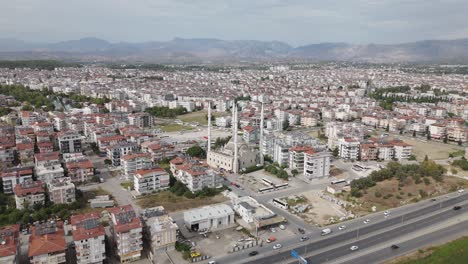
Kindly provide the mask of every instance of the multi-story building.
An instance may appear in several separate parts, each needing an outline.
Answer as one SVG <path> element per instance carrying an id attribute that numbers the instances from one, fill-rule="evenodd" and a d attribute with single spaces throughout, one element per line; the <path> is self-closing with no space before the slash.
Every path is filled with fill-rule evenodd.
<path id="1" fill-rule="evenodd" d="M 14 189 L 17 184 L 20 184 L 26 181 L 32 181 L 33 174 L 33 170 L 32 167 L 15 167 L 17 168 L 13 168 L 7 169 L 0 173 L 0 177 L 2 178 L 3 192 L 6 194 L 12 194 Z"/>
<path id="2" fill-rule="evenodd" d="M 124 174 L 127 178 L 128 179 L 134 175 L 134 174 L 137 170 L 148 169 L 152 167 L 153 166 L 152 162 L 151 155 L 150 153 L 132 153 L 134 154 L 130 154 L 122 156 L 121 159 L 120 163 Z"/>
<path id="3" fill-rule="evenodd" d="M 412 153 L 412 146 L 404 142 L 400 141 L 398 142 L 393 142 L 394 150 L 394 158 L 400 161 L 403 160 L 407 160 L 411 157 Z"/>
<path id="4" fill-rule="evenodd" d="M 148 113 L 144 112 L 141 112 L 137 113 L 133 113 L 128 115 L 129 124 L 132 125 L 142 128 L 148 127 L 152 127 L 154 124 L 153 116 Z"/>
<path id="5" fill-rule="evenodd" d="M 57 139 L 59 148 L 62 153 L 74 153 L 81 152 L 82 150 L 82 140 L 83 136 L 78 133 L 73 131 L 65 131 L 63 132 L 59 132 L 57 135 Z"/>
<path id="6" fill-rule="evenodd" d="M 13 166 L 13 164 L 15 157 L 15 151 L 16 149 L 14 139 L 13 141 L 3 142 L 0 141 L 0 164 L 2 164 L 2 168 Z"/>
<path id="7" fill-rule="evenodd" d="M 289 144 L 287 144 L 283 142 L 275 142 L 274 146 L 273 159 L 276 162 L 280 165 L 287 165 L 289 162 L 289 148 L 290 148 Z"/>
<path id="8" fill-rule="evenodd" d="M 174 176 L 183 183 L 187 186 L 190 191 L 195 192 L 201 190 L 206 187 L 214 188 L 222 184 L 221 178 L 212 170 L 209 167 L 207 163 L 196 160 L 189 160 L 180 165 L 175 166 L 175 172 Z"/>
<path id="9" fill-rule="evenodd" d="M 29 247 L 28 256 L 31 264 L 57 264 L 66 263 L 66 245 L 65 236 L 63 228 L 63 222 L 47 221 L 49 222 L 35 224 L 31 229 L 31 235 L 29 239 Z"/>
<path id="10" fill-rule="evenodd" d="M 117 167 L 121 165 L 121 157 L 122 157 L 131 153 L 138 151 L 139 145 L 135 143 L 121 143 L 108 147 L 107 150 L 107 158 L 112 161 L 112 165 Z"/>
<path id="11" fill-rule="evenodd" d="M 117 255 L 121 263 L 133 261 L 140 259 L 143 247 L 142 234 L 142 222 L 135 212 L 131 205 L 124 205 L 126 206 L 115 207 L 107 209 L 110 216 L 110 229 L 112 236 L 112 243 L 114 247 L 116 255 Z"/>
<path id="12" fill-rule="evenodd" d="M 305 152 L 304 161 L 304 177 L 307 181 L 311 181 L 318 178 L 329 177 L 330 175 L 330 160 L 332 156 L 330 152 L 317 152 L 310 150 Z"/>
<path id="13" fill-rule="evenodd" d="M 42 181 L 25 181 L 25 182 L 18 184 L 14 187 L 15 200 L 17 209 L 32 208 L 35 204 L 39 204 L 44 205 L 45 199 L 45 192 Z"/>
<path id="14" fill-rule="evenodd" d="M 372 143 L 364 143 L 360 145 L 360 160 L 362 161 L 377 160 L 378 158 L 378 153 L 379 149 L 377 145 Z"/>
<path id="15" fill-rule="evenodd" d="M 76 215 L 71 216 L 72 234 L 76 252 L 77 264 L 95 264 L 102 263 L 106 259 L 105 238 L 105 230 L 100 221 L 100 213 L 94 212 Z"/>
<path id="16" fill-rule="evenodd" d="M 63 177 L 65 178 L 56 179 L 51 181 L 47 183 L 49 198 L 49 200 L 55 204 L 69 204 L 75 201 L 76 200 L 75 193 L 75 185 L 70 181 L 72 180 L 68 177 Z"/>
<path id="17" fill-rule="evenodd" d="M 169 188 L 169 175 L 164 169 L 160 168 L 153 168 L 149 169 L 137 170 L 134 175 L 134 190 L 140 194 L 146 194 L 162 190 Z"/>
<path id="18" fill-rule="evenodd" d="M 248 143 L 254 143 L 258 141 L 259 139 L 259 130 L 255 127 L 248 125 L 250 126 L 247 126 L 243 127 L 243 140 Z"/>
<path id="19" fill-rule="evenodd" d="M 351 138 L 340 138 L 338 142 L 338 144 L 339 156 L 344 159 L 349 160 L 358 160 L 359 155 L 360 143 L 357 139 Z"/>
<path id="20" fill-rule="evenodd" d="M 231 124 L 232 118 L 230 117 L 217 117 L 215 120 L 215 124 L 216 126 L 226 128 L 231 126 Z"/>
<path id="21" fill-rule="evenodd" d="M 50 152 L 48 153 L 39 153 L 35 154 L 35 170 L 36 178 L 46 183 L 59 178 L 64 177 L 64 170 L 61 165 L 60 158 L 60 152 Z"/>
<path id="22" fill-rule="evenodd" d="M 68 177 L 70 177 L 72 182 L 79 183 L 87 182 L 91 181 L 94 175 L 94 166 L 92 162 L 88 159 L 80 159 L 76 160 L 72 160 L 65 163 L 65 167 L 67 168 L 68 173 Z"/>
<path id="23" fill-rule="evenodd" d="M 309 146 L 296 146 L 289 149 L 289 168 L 292 170 L 296 169 L 300 174 L 302 174 L 304 169 L 304 156 L 305 156 L 304 152 L 305 152 L 313 150 L 313 148 Z"/>
<path id="24" fill-rule="evenodd" d="M 150 208 L 144 210 L 142 214 L 145 223 L 144 230 L 145 237 L 146 237 L 150 244 L 150 253 L 151 259 L 157 259 L 161 255 L 168 251 L 175 249 L 175 244 L 177 240 L 177 235 L 178 227 L 174 220 L 168 215 L 164 213 L 164 208 L 161 206 L 158 207 Z"/>
<path id="25" fill-rule="evenodd" d="M 5 264 L 19 264 L 18 256 L 20 243 L 19 235 L 19 231 L 20 227 L 19 224 L 15 224 L 15 225 L 0 227 L 0 263 Z"/>
<path id="26" fill-rule="evenodd" d="M 429 130 L 431 138 L 434 139 L 444 139 L 447 134 L 447 129 L 446 125 L 438 123 L 434 123 L 429 126 Z"/>
<path id="27" fill-rule="evenodd" d="M 34 164 L 34 145 L 31 141 L 31 143 L 17 143 L 16 146 L 16 150 L 20 161 L 23 166 L 28 166 Z"/>

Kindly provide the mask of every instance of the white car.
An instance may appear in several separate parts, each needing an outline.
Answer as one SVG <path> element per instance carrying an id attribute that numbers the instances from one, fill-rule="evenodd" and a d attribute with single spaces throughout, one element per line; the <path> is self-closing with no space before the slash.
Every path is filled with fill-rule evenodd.
<path id="1" fill-rule="evenodd" d="M 338 226 L 340 227 L 337 229 L 342 230 L 346 229 L 346 226 L 344 225 L 340 226 Z"/>
<path id="2" fill-rule="evenodd" d="M 390 212 L 389 211 L 385 211 L 384 214 L 385 216 L 386 214 L 386 216 L 390 214 Z"/>
<path id="3" fill-rule="evenodd" d="M 460 189 L 459 188 L 458 193 L 460 193 L 464 192 L 464 189 Z"/>
<path id="4" fill-rule="evenodd" d="M 277 244 L 273 246 L 273 249 L 277 250 L 275 249 L 279 249 L 283 246 L 281 244 Z"/>
<path id="5" fill-rule="evenodd" d="M 371 220 L 367 219 L 362 222 L 365 224 L 366 224 L 370 222 L 370 221 Z"/>
<path id="6" fill-rule="evenodd" d="M 275 228 L 271 228 L 270 230 L 273 234 L 274 233 L 277 231 Z"/>
<path id="7" fill-rule="evenodd" d="M 353 251 L 357 250 L 360 248 L 358 246 L 354 245 L 350 247 L 350 250 Z"/>

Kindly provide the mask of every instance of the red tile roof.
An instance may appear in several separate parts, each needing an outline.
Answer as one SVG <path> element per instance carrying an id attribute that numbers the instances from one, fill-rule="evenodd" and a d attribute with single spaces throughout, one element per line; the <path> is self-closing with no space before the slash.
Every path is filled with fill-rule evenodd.
<path id="1" fill-rule="evenodd" d="M 72 170 L 70 169 L 75 169 L 79 168 L 84 169 L 94 168 L 94 166 L 90 160 L 88 159 L 83 159 L 83 160 L 67 162 L 65 165 L 67 169 Z"/>
<path id="2" fill-rule="evenodd" d="M 66 248 L 66 243 L 63 228 L 63 224 L 60 220 L 56 225 L 56 232 L 43 235 L 39 235 L 36 233 L 37 227 L 35 226 L 32 227 L 32 234 L 29 241 L 29 249 L 28 256 L 31 257 L 36 256 L 53 253 L 58 253 L 65 252 Z"/>
<path id="3" fill-rule="evenodd" d="M 34 182 L 29 181 L 31 182 L 26 182 L 19 184 L 15 185 L 14 190 L 15 195 L 20 197 L 32 194 L 43 193 L 45 192 L 42 181 L 32 181 Z"/>
<path id="4" fill-rule="evenodd" d="M 73 239 L 74 241 L 78 241 L 95 237 L 99 236 L 103 236 L 105 235 L 105 231 L 104 227 L 100 224 L 98 226 L 91 228 L 86 229 L 84 225 L 85 220 L 92 219 L 96 219 L 98 222 L 100 218 L 100 213 L 96 212 L 93 212 L 84 214 L 77 215 L 73 215 L 71 218 L 71 225 L 73 225 L 75 229 L 72 232 Z"/>
<path id="5" fill-rule="evenodd" d="M 4 257 L 16 255 L 19 241 L 18 239 L 19 235 L 19 229 L 20 227 L 18 223 L 14 225 L 2 227 L 0 229 L 0 235 L 3 239 L 4 243 L 0 243 L 0 257 Z"/>

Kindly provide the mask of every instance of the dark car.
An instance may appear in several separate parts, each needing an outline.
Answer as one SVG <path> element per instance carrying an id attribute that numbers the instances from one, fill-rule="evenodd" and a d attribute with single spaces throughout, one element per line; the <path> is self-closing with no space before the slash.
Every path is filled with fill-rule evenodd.
<path id="1" fill-rule="evenodd" d="M 391 244 L 391 249 L 399 249 L 399 246 L 394 244 L 392 246 Z"/>
<path id="2" fill-rule="evenodd" d="M 305 230 L 301 228 L 298 228 L 298 232 L 301 234 L 305 234 Z"/>
<path id="3" fill-rule="evenodd" d="M 249 256 L 254 256 L 258 254 L 258 251 L 253 251 L 249 253 Z"/>
<path id="4" fill-rule="evenodd" d="M 461 206 L 455 206 L 454 205 L 453 210 L 460 210 L 461 208 Z"/>

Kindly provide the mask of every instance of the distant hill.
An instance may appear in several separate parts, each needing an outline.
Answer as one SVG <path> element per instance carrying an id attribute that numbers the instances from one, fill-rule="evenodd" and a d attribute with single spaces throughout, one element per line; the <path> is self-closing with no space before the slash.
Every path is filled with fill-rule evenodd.
<path id="1" fill-rule="evenodd" d="M 252 61 L 302 60 L 319 61 L 345 61 L 390 63 L 399 62 L 457 62 L 464 63 L 468 62 L 468 39 L 448 40 L 428 40 L 409 43 L 395 44 L 377 44 L 357 45 L 345 43 L 322 43 L 293 47 L 284 42 L 272 41 L 239 40 L 199 39 L 190 39 L 176 38 L 169 41 L 133 43 L 123 42 L 113 43 L 97 38 L 84 38 L 77 40 L 72 40 L 54 43 L 39 43 L 29 42 L 13 39 L 0 39 L 0 59 L 65 59 L 87 61 L 133 61 L 156 62 L 189 62 Z"/>

